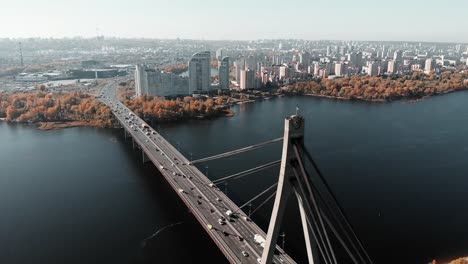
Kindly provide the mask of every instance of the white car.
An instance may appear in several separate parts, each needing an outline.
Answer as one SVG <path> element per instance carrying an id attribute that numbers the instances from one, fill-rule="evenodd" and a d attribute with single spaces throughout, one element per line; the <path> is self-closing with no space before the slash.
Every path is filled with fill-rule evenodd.
<path id="1" fill-rule="evenodd" d="M 243 251 L 241 252 L 244 257 L 248 257 L 250 255 L 245 251 Z"/>

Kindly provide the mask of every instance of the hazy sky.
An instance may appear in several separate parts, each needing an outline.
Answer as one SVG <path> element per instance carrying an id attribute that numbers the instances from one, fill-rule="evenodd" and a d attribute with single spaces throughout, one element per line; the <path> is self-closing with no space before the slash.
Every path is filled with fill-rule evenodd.
<path id="1" fill-rule="evenodd" d="M 0 0 L 0 37 L 51 37 L 96 36 L 97 32 L 105 36 L 160 38 L 223 39 L 296 38 L 309 39 L 380 40 L 399 40 L 461 42 L 468 42 L 468 0 L 453 0 L 449 1 L 433 0 L 297 0 L 293 1 L 283 0 L 123 0 Z"/>

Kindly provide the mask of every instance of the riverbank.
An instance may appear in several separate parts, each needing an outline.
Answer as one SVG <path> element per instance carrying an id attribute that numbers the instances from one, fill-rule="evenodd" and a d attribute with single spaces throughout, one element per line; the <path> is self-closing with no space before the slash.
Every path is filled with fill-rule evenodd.
<path id="1" fill-rule="evenodd" d="M 77 127 L 82 127 L 86 126 L 91 127 L 101 127 L 96 123 L 84 121 L 71 121 L 67 122 L 63 121 L 59 121 L 57 122 L 41 122 L 37 123 L 37 129 L 44 131 L 54 130 L 61 129 Z"/>

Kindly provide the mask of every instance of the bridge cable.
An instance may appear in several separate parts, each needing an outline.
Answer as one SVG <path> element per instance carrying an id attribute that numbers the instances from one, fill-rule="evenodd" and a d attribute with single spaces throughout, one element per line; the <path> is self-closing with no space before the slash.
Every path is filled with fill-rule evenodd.
<path id="1" fill-rule="evenodd" d="M 276 192 L 276 191 L 274 192 L 268 197 L 258 206 L 252 211 L 251 210 L 250 215 L 252 215 L 264 205 L 272 198 L 275 196 Z"/>
<path id="2" fill-rule="evenodd" d="M 216 159 L 222 158 L 241 153 L 257 149 L 270 144 L 278 142 L 283 140 L 282 136 L 281 138 L 278 138 L 264 142 L 260 143 L 234 150 L 219 154 L 199 159 L 195 160 L 194 160 L 190 163 L 194 164 L 204 162 Z"/>
<path id="3" fill-rule="evenodd" d="M 348 239 L 348 241 L 352 246 L 358 255 L 362 262 L 357 261 L 354 255 L 348 247 L 345 241 L 341 237 L 334 227 L 332 223 L 327 219 L 327 223 L 330 228 L 337 238 L 352 260 L 355 264 L 362 263 L 366 262 L 352 240 L 351 240 L 346 232 L 342 226 L 345 235 Z M 307 172 L 303 166 L 302 159 L 299 159 L 299 165 L 304 177 L 304 181 L 312 197 L 313 193 L 317 193 L 319 198 L 321 198 L 324 205 L 328 208 L 330 213 L 334 216 L 333 212 L 334 211 L 330 209 L 322 196 L 314 186 L 310 184 L 308 179 L 310 178 Z M 292 144 L 296 155 L 299 155 L 299 149 L 296 144 Z M 323 213 L 321 207 L 316 209 L 319 210 Z M 341 223 L 337 220 L 338 224 Z M 325 214 L 322 215 L 326 216 Z M 328 242 L 328 236 L 327 239 Z"/>
<path id="4" fill-rule="evenodd" d="M 336 258 L 329 242 L 328 237 L 324 234 L 326 234 L 326 230 L 321 219 L 318 211 L 313 211 L 307 198 L 304 188 L 299 180 L 297 181 L 299 189 L 305 199 L 301 199 L 307 209 L 305 212 L 309 214 L 308 218 L 313 222 L 314 226 L 311 225 L 309 220 L 307 222 L 312 232 L 316 231 L 320 240 L 317 239 L 317 235 L 314 235 L 316 241 L 318 246 L 323 248 L 322 252 L 322 256 L 325 261 L 329 263 L 337 263 Z M 292 168 L 295 175 L 297 179 L 299 179 L 299 174 L 296 167 L 293 164 Z M 311 198 L 314 205 L 314 209 L 318 209 L 316 202 L 314 198 Z M 297 193 L 297 188 L 295 184 L 293 187 Z M 328 243 L 326 243 L 324 237 L 326 237 Z M 313 215 L 312 212 L 316 212 Z"/>
<path id="5" fill-rule="evenodd" d="M 278 185 L 278 183 L 274 183 L 274 184 L 267 188 L 263 191 L 261 192 L 257 195 L 239 207 L 239 209 L 241 209 L 260 197 L 267 192 L 270 191 L 270 190 Z"/>
<path id="6" fill-rule="evenodd" d="M 276 165 L 281 163 L 281 160 L 278 160 L 253 168 L 240 172 L 218 179 L 212 181 L 213 184 L 217 184 L 230 179 L 236 179 L 241 178 L 243 177 L 259 171 Z"/>
<path id="7" fill-rule="evenodd" d="M 306 148 L 303 148 L 300 144 L 298 147 L 301 152 L 305 154 L 307 158 L 311 163 L 315 171 L 319 177 L 327 192 L 331 197 L 341 217 L 344 221 L 347 228 L 345 228 L 341 225 L 340 221 L 337 221 L 340 226 L 344 229 L 348 229 L 352 235 L 354 239 L 358 244 L 361 250 L 365 255 L 369 263 L 373 263 L 371 259 L 360 240 L 357 236 L 352 225 L 349 221 L 343 209 L 338 202 L 338 201 L 327 181 L 325 179 L 322 173 L 313 159 L 311 155 Z M 346 235 L 351 242 L 353 240 L 349 238 L 345 232 Z M 357 252 L 358 251 L 355 247 L 353 244 L 353 246 Z M 332 212 L 331 208 L 327 208 Z"/>

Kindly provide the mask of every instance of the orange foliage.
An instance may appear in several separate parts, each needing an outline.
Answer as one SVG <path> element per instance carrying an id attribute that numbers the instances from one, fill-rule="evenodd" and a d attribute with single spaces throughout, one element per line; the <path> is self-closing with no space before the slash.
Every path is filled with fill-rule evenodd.
<path id="1" fill-rule="evenodd" d="M 6 94 L 0 95 L 0 118 L 3 117 L 8 121 L 26 122 L 65 121 L 83 121 L 92 122 L 99 126 L 108 127 L 112 125 L 112 116 L 109 108 L 96 99 L 81 93 L 57 94 L 46 94 L 39 92 L 35 93 L 28 93 Z"/>
<path id="2" fill-rule="evenodd" d="M 320 81 L 302 82 L 296 83 L 288 87 L 289 91 L 325 96 L 344 98 L 348 99 L 371 100 L 383 100 L 390 101 L 403 98 L 416 98 L 467 89 L 468 86 L 465 80 L 468 78 L 468 73 L 460 73 L 462 72 L 452 73 L 448 71 L 441 74 L 438 81 L 434 74 L 426 75 L 420 72 L 416 72 L 409 76 L 405 76 L 395 79 L 379 77 L 359 76 L 354 76 L 349 78 L 331 79 L 324 79 Z"/>
<path id="3" fill-rule="evenodd" d="M 178 98 L 175 100 L 167 100 L 157 97 L 143 96 L 130 100 L 125 100 L 124 102 L 130 109 L 143 118 L 148 120 L 165 121 L 173 121 L 185 119 L 189 119 L 202 116 L 203 117 L 212 117 L 220 115 L 225 109 L 210 98 L 205 101 L 195 99 L 191 97 L 184 97 L 182 101 Z"/>

